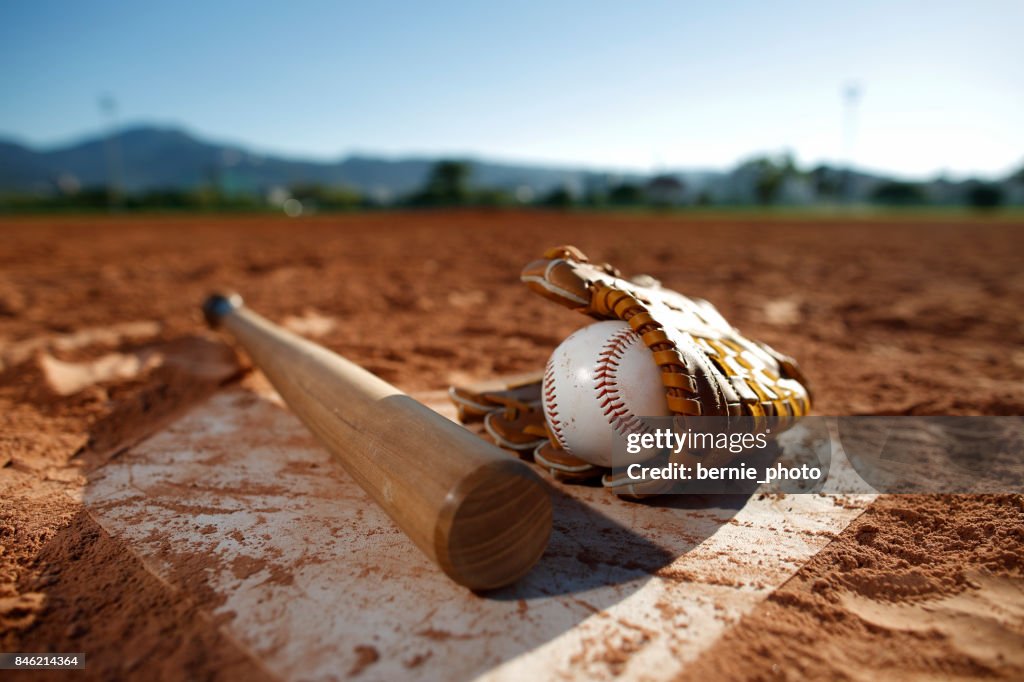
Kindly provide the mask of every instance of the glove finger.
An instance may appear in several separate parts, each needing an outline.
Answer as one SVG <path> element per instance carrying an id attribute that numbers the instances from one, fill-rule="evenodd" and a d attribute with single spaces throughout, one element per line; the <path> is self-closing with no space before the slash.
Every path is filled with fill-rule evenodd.
<path id="1" fill-rule="evenodd" d="M 606 468 L 591 464 L 569 454 L 563 450 L 555 447 L 547 440 L 538 446 L 533 452 L 534 461 L 543 468 L 556 480 L 567 482 L 575 482 L 596 481 L 608 470 Z"/>
<path id="2" fill-rule="evenodd" d="M 524 403 L 532 406 L 541 402 L 541 372 L 532 372 L 515 377 L 498 380 L 483 381 L 464 386 L 451 386 L 448 390 L 449 399 L 457 408 L 459 420 L 464 423 L 482 420 L 487 413 L 513 404 Z"/>
<path id="3" fill-rule="evenodd" d="M 667 493 L 672 487 L 672 481 L 652 480 L 636 481 L 623 472 L 605 474 L 601 480 L 602 485 L 622 497 L 635 500 L 646 499 Z"/>
<path id="4" fill-rule="evenodd" d="M 488 413 L 500 407 L 489 401 L 483 394 L 475 393 L 463 387 L 451 386 L 448 390 L 449 399 L 456 407 L 459 421 L 465 423 L 481 420 Z"/>
<path id="5" fill-rule="evenodd" d="M 522 458 L 529 459 L 534 449 L 540 444 L 547 441 L 547 437 L 540 437 L 527 431 L 531 426 L 536 428 L 543 425 L 544 415 L 538 410 L 531 411 L 515 411 L 511 414 L 505 411 L 496 411 L 487 414 L 484 420 L 484 426 L 487 433 L 499 446 L 515 451 Z"/>

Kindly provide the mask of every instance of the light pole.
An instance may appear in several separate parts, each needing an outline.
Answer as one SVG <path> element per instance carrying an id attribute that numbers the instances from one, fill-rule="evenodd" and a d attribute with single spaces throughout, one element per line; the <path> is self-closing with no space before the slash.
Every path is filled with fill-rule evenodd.
<path id="1" fill-rule="evenodd" d="M 850 81 L 843 88 L 843 184 L 842 195 L 845 203 L 851 203 L 853 198 L 853 174 L 854 158 L 857 128 L 857 112 L 863 90 L 857 81 Z"/>
<path id="2" fill-rule="evenodd" d="M 118 136 L 117 103 L 113 95 L 104 94 L 99 97 L 98 103 L 101 114 L 108 120 L 109 126 L 105 142 L 105 149 L 107 165 L 107 183 L 108 201 L 112 211 L 120 205 L 122 187 L 121 178 L 121 159 Z"/>

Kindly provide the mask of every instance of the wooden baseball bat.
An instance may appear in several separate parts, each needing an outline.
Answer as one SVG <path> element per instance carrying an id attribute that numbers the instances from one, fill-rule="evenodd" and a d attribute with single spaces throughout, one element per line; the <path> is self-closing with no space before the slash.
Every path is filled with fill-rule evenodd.
<path id="1" fill-rule="evenodd" d="M 239 295 L 211 295 L 202 308 L 209 325 L 225 329 L 245 350 L 292 410 L 332 453 L 356 482 L 377 502 L 418 547 L 454 581 L 472 589 L 483 590 L 510 584 L 526 574 L 545 551 L 552 525 L 551 501 L 545 485 L 528 466 L 430 409 L 364 369 L 322 347 L 285 330 L 244 307 Z"/>

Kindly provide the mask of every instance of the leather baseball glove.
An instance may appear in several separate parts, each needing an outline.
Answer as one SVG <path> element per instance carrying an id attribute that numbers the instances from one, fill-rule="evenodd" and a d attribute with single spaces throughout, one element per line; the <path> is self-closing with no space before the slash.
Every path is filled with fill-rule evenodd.
<path id="1" fill-rule="evenodd" d="M 807 383 L 794 360 L 759 342 L 748 339 L 728 323 L 710 303 L 702 299 L 691 298 L 661 286 L 658 281 L 644 274 L 627 280 L 610 264 L 593 264 L 574 246 L 561 246 L 550 249 L 522 270 L 521 279 L 531 290 L 548 299 L 598 320 L 620 320 L 628 323 L 652 353 L 652 361 L 658 365 L 669 411 L 677 416 L 764 417 L 800 417 L 809 413 L 811 400 Z M 556 479 L 566 481 L 601 480 L 604 485 L 637 497 L 658 493 L 657 486 L 639 487 L 601 467 L 582 461 L 561 449 L 546 424 L 541 406 L 541 376 L 537 374 L 504 386 L 452 387 L 449 394 L 464 421 L 483 419 L 486 432 L 496 443 L 545 468 Z"/>

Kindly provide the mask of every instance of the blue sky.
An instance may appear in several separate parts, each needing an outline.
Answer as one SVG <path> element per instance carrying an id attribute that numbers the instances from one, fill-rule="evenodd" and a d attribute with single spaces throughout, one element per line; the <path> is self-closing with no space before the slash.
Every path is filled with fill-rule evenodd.
<path id="1" fill-rule="evenodd" d="M 1024 2 L 636 2 L 248 2 L 37 2 L 2 3 L 0 18 L 0 134 L 42 146 L 68 141 L 105 125 L 96 103 L 101 93 L 113 93 L 122 123 L 151 122 L 182 125 L 207 137 L 244 143 L 263 151 L 330 159 L 355 151 L 392 155 L 445 153 L 639 170 L 729 166 L 754 153 L 791 150 L 801 163 L 842 160 L 848 153 L 857 165 L 914 177 L 937 173 L 999 175 L 1024 164 Z M 842 91 L 848 83 L 858 83 L 861 92 L 853 127 L 844 124 Z"/>

